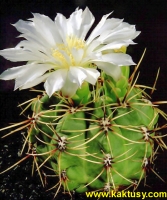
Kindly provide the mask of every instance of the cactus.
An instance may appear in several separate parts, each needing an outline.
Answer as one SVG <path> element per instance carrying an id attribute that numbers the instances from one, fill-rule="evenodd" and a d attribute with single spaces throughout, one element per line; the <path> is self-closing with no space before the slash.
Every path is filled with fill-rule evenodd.
<path id="1" fill-rule="evenodd" d="M 28 129 L 25 143 L 29 145 L 27 156 L 23 160 L 32 156 L 42 182 L 44 184 L 41 172 L 41 168 L 46 168 L 52 170 L 58 178 L 57 184 L 53 187 L 57 187 L 57 193 L 63 186 L 65 191 L 69 192 L 74 191 L 81 193 L 89 190 L 116 191 L 131 187 L 136 189 L 142 179 L 146 177 L 147 171 L 153 163 L 155 154 L 154 143 L 156 141 L 160 147 L 166 147 L 161 138 L 155 133 L 164 127 L 158 127 L 157 124 L 159 115 L 166 115 L 158 109 L 154 103 L 151 103 L 145 90 L 146 86 L 141 86 L 137 85 L 134 73 L 128 79 L 128 67 L 122 67 L 122 77 L 117 83 L 110 77 L 102 73 L 96 85 L 91 88 L 86 82 L 82 86 L 72 98 L 65 98 L 56 92 L 50 99 L 45 92 L 28 102 L 31 107 L 32 112 L 32 116 L 24 122 L 16 125 L 25 124 L 11 133 L 20 130 L 26 126 Z"/>
<path id="2" fill-rule="evenodd" d="M 139 63 L 131 74 L 128 66 L 124 66 L 120 67 L 121 70 L 119 79 L 114 78 L 102 70 L 94 86 L 85 81 L 81 85 L 73 96 L 66 96 L 60 91 L 56 91 L 51 95 L 44 91 L 33 90 L 39 93 L 36 98 L 28 100 L 24 103 L 20 104 L 20 106 L 28 105 L 23 109 L 22 114 L 31 107 L 31 115 L 24 121 L 0 130 L 17 127 L 16 129 L 3 136 L 4 137 L 26 128 L 27 132 L 21 155 L 24 151 L 27 144 L 28 148 L 25 157 L 6 170 L 7 171 L 29 157 L 33 157 L 33 168 L 36 167 L 44 187 L 45 183 L 42 172 L 46 170 L 50 172 L 52 176 L 55 176 L 56 184 L 49 189 L 56 188 L 55 197 L 62 189 L 70 194 L 74 191 L 78 193 L 83 193 L 87 191 L 119 191 L 131 188 L 135 191 L 142 180 L 146 178 L 147 172 L 151 169 L 159 178 L 163 180 L 153 169 L 151 166 L 154 162 L 155 156 L 157 150 L 154 146 L 155 142 L 162 148 L 167 148 L 162 139 L 163 136 L 157 134 L 161 129 L 166 128 L 166 125 L 159 127 L 158 122 L 159 116 L 166 118 L 166 114 L 157 107 L 157 105 L 164 102 L 151 102 L 150 96 L 146 93 L 145 89 L 150 89 L 152 94 L 156 86 L 150 87 L 137 84 L 138 74 L 136 75 Z M 116 53 L 122 51 L 125 53 L 125 49 L 119 48 Z"/>

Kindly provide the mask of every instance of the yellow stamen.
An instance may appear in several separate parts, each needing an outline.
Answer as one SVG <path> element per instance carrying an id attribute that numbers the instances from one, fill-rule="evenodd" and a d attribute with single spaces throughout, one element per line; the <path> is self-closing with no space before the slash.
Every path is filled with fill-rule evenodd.
<path id="1" fill-rule="evenodd" d="M 66 42 L 67 40 L 67 45 L 70 49 L 74 48 L 79 49 L 84 49 L 85 47 L 85 41 L 77 38 L 78 37 L 69 36 L 68 38 L 67 36 Z"/>
<path id="2" fill-rule="evenodd" d="M 75 58 L 72 53 L 72 49 L 84 49 L 85 47 L 85 41 L 78 38 L 74 36 L 68 36 L 66 39 L 66 43 L 62 44 L 58 44 L 56 49 L 53 49 L 52 52 L 52 56 L 56 58 L 56 60 L 58 60 L 65 68 L 69 68 L 69 66 L 76 66 L 79 64 L 77 63 L 76 62 Z M 68 59 L 66 57 L 67 55 Z"/>

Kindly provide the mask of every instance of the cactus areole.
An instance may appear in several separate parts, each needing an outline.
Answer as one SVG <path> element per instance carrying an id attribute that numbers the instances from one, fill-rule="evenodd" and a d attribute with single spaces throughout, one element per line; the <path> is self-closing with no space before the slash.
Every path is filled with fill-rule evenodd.
<path id="1" fill-rule="evenodd" d="M 89 35 L 86 35 L 94 22 L 94 17 L 87 7 L 84 11 L 78 9 L 67 19 L 61 14 L 57 14 L 54 22 L 47 16 L 33 13 L 34 17 L 27 22 L 20 20 L 14 25 L 21 34 L 26 40 L 21 41 L 15 48 L 1 50 L 0 55 L 11 61 L 27 61 L 27 64 L 9 69 L 4 72 L 0 75 L 0 79 L 6 80 L 15 79 L 15 89 L 22 89 L 31 88 L 44 81 L 44 91 L 37 91 L 37 97 L 26 101 L 21 106 L 27 105 L 22 112 L 22 115 L 26 109 L 32 108 L 27 120 L 0 130 L 17 127 L 2 138 L 26 128 L 27 133 L 21 154 L 27 153 L 23 159 L 4 171 L 4 172 L 10 169 L 29 157 L 33 157 L 33 162 L 44 186 L 42 171 L 49 170 L 52 175 L 55 175 L 55 185 L 49 189 L 56 189 L 55 196 L 60 191 L 83 193 L 87 191 L 119 191 L 131 188 L 135 190 L 147 174 L 150 169 L 159 176 L 151 167 L 154 161 L 156 152 L 155 146 L 155 142 L 162 148 L 166 146 L 157 132 L 166 127 L 166 125 L 159 127 L 158 124 L 159 115 L 166 118 L 166 114 L 157 107 L 160 102 L 152 103 L 149 96 L 146 92 L 149 88 L 152 94 L 156 86 L 150 87 L 137 84 L 137 71 L 139 64 L 135 66 L 133 72 L 130 73 L 129 66 L 135 64 L 132 60 L 130 56 L 126 54 L 126 49 L 130 44 L 134 44 L 133 40 L 139 33 L 134 26 L 124 22 L 119 19 L 109 18 L 110 14 L 103 16 L 101 20 Z M 27 144 L 28 152 L 24 150 Z"/>

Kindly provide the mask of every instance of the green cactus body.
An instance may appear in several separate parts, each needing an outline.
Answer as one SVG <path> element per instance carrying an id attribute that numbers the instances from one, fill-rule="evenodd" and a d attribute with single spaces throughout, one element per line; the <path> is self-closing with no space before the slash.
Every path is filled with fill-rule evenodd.
<path id="1" fill-rule="evenodd" d="M 84 83 L 81 89 L 79 89 L 72 99 L 65 98 L 58 94 L 54 95 L 50 98 L 45 94 L 34 100 L 31 107 L 33 112 L 33 122 L 28 132 L 29 142 L 34 145 L 36 149 L 35 153 L 38 163 L 38 167 L 45 166 L 52 169 L 58 177 L 58 183 L 57 185 L 58 191 L 62 185 L 67 192 L 74 191 L 81 193 L 89 190 L 118 191 L 122 188 L 127 188 L 131 186 L 135 188 L 146 175 L 147 168 L 150 162 L 152 162 L 154 151 L 154 142 L 155 128 L 158 120 L 159 112 L 147 98 L 146 93 L 134 84 L 129 83 L 129 67 L 122 67 L 122 78 L 117 82 L 105 74 L 102 75 L 94 88 L 89 88 L 88 84 Z"/>

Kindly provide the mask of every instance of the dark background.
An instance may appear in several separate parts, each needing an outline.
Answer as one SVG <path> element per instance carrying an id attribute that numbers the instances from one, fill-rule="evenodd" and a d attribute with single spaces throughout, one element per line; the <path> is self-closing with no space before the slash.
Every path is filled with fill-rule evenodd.
<path id="1" fill-rule="evenodd" d="M 112 11 L 114 11 L 111 17 L 124 18 L 124 21 L 136 25 L 136 29 L 142 32 L 134 41 L 139 44 L 129 47 L 128 52 L 136 63 L 138 62 L 145 48 L 148 49 L 140 67 L 140 73 L 141 71 L 138 83 L 152 86 L 158 69 L 160 67 L 160 74 L 156 88 L 158 89 L 153 95 L 153 101 L 160 100 L 167 100 L 166 90 L 167 90 L 166 76 L 167 70 L 167 0 L 51 0 L 46 1 L 34 0 L 36 1 L 0 0 L 0 49 L 3 49 L 13 47 L 20 41 L 16 38 L 19 34 L 11 24 L 15 23 L 20 19 L 26 20 L 32 17 L 32 13 L 39 13 L 47 15 L 53 20 L 57 13 L 61 13 L 68 17 L 74 11 L 76 7 L 85 8 L 87 5 L 96 18 L 95 25 L 101 19 L 102 15 L 107 14 Z M 16 169 L 2 175 L 0 179 L 0 199 L 17 200 L 22 199 L 26 200 L 31 199 L 44 199 L 46 200 L 51 199 L 52 195 L 48 193 L 45 193 L 41 186 L 37 176 L 34 178 L 31 177 L 31 162 L 28 161 L 23 163 Z M 19 102 L 23 102 L 27 99 L 29 95 L 27 91 L 17 91 L 13 92 L 14 81 L 0 81 L 0 128 L 5 126 L 10 122 L 18 122 L 22 117 L 17 114 L 21 111 L 17 106 Z M 0 139 L 0 171 L 1 171 L 19 159 L 17 155 L 18 150 L 21 146 L 22 138 L 19 133 L 16 133 L 5 139 Z M 160 180 L 151 172 L 147 179 L 147 183 L 150 187 L 139 186 L 139 191 L 167 191 L 167 185 Z M 160 176 L 162 176 L 167 182 L 167 151 L 162 152 L 161 152 L 155 162 L 156 166 L 154 168 Z M 19 63 L 12 63 L 0 57 L 0 73 L 10 67 L 17 66 Z M 167 112 L 167 105 L 162 105 L 160 108 Z M 64 199 L 65 197 L 59 195 L 58 199 Z M 165 123 L 165 120 L 161 119 L 160 123 Z M 76 199 L 82 199 L 82 197 L 76 197 Z"/>

